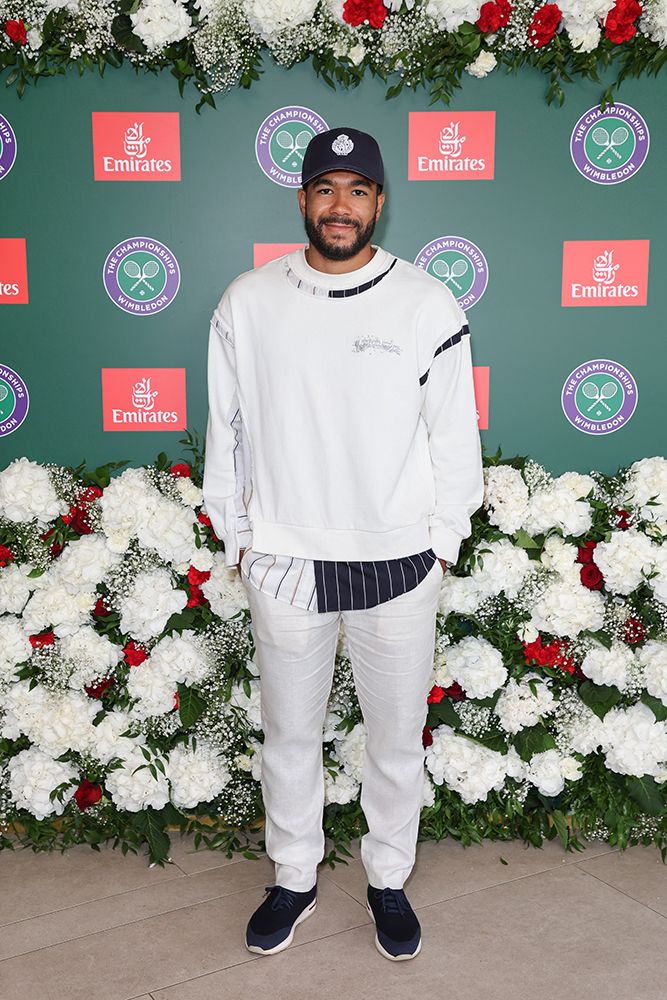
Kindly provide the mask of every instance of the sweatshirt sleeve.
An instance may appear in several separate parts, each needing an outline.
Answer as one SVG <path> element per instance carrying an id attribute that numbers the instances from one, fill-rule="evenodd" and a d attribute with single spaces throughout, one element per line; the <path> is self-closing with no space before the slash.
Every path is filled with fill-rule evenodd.
<path id="1" fill-rule="evenodd" d="M 215 533 L 224 542 L 226 566 L 235 566 L 239 560 L 239 548 L 248 546 L 251 536 L 243 500 L 243 488 L 244 478 L 241 413 L 238 403 L 233 329 L 229 320 L 223 316 L 224 297 L 211 319 L 208 350 L 208 415 L 203 486 L 204 502 Z"/>
<path id="2" fill-rule="evenodd" d="M 471 516 L 482 504 L 484 491 L 483 466 L 474 389 L 470 334 L 465 315 L 456 302 L 453 326 L 456 332 L 441 334 L 420 375 L 422 390 L 422 416 L 427 426 L 436 494 L 436 506 L 429 519 L 431 546 L 438 557 L 452 564 L 457 563 L 461 541 L 471 534 Z"/>

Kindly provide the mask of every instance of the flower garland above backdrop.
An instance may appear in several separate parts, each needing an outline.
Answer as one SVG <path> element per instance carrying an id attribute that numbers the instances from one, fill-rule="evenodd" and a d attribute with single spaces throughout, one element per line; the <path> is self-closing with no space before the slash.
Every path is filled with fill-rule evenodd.
<path id="1" fill-rule="evenodd" d="M 118 471 L 123 462 L 85 471 L 17 459 L 0 473 L 0 847 L 12 847 L 16 837 L 35 850 L 115 839 L 124 852 L 148 844 L 150 861 L 162 863 L 169 855 L 168 827 L 191 830 L 210 847 L 252 852 L 254 826 L 261 821 L 261 693 L 246 593 L 236 571 L 225 566 L 223 548 L 202 505 L 201 442 L 191 435 L 185 440 L 194 461 L 174 465 L 162 454 L 153 466 Z M 667 459 L 646 458 L 613 476 L 568 472 L 555 478 L 532 459 L 502 460 L 499 453 L 484 457 L 485 494 L 457 563 L 442 579 L 424 745 L 425 757 L 421 835 L 426 838 L 456 837 L 460 842 L 520 838 L 537 845 L 558 835 L 568 849 L 580 849 L 579 834 L 617 844 L 655 844 L 667 853 Z M 326 860 L 333 866 L 366 829 L 360 801 L 366 735 L 342 629 L 323 739 L 326 831 L 334 846 Z M 216 833 L 207 824 L 217 818 L 227 825 Z"/>
<path id="2" fill-rule="evenodd" d="M 171 70 L 182 92 L 187 81 L 193 82 L 200 95 L 197 110 L 205 103 L 215 107 L 214 94 L 223 94 L 238 85 L 248 88 L 259 77 L 262 54 L 266 50 L 280 66 L 289 67 L 310 59 L 314 69 L 330 86 L 356 86 L 367 70 L 384 81 L 393 80 L 386 97 L 393 97 L 405 87 L 428 87 L 433 101 L 448 103 L 464 72 L 482 78 L 500 64 L 510 71 L 529 65 L 549 75 L 547 102 L 564 103 L 563 82 L 580 75 L 598 82 L 598 72 L 620 59 L 618 77 L 602 96 L 603 105 L 612 100 L 613 89 L 628 75 L 657 74 L 667 58 L 667 0 L 559 0 L 554 4 L 530 0 L 303 0 L 25 0 L 0 0 L 0 72 L 7 69 L 6 82 L 22 95 L 28 82 L 65 71 L 69 64 L 100 71 L 128 60 L 139 71 Z"/>

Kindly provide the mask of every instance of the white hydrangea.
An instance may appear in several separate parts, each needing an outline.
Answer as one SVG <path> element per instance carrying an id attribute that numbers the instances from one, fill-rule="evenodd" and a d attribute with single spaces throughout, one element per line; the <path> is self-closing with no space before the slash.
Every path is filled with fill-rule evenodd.
<path id="1" fill-rule="evenodd" d="M 209 579 L 202 584 L 201 588 L 214 614 L 223 619 L 231 618 L 249 606 L 246 592 L 237 570 L 233 567 L 226 567 L 224 553 L 215 553 L 214 562 Z"/>
<path id="2" fill-rule="evenodd" d="M 636 651 L 636 658 L 644 670 L 644 682 L 647 692 L 651 695 L 660 699 L 667 707 L 667 643 L 656 640 L 649 640 Z"/>
<path id="3" fill-rule="evenodd" d="M 461 614 L 469 614 L 475 612 L 483 600 L 504 592 L 508 599 L 515 599 L 527 576 L 535 571 L 535 563 L 531 562 L 525 550 L 505 538 L 491 542 L 481 542 L 475 551 L 483 561 L 483 568 L 477 565 L 467 577 L 457 577 L 447 573 L 442 582 L 439 598 L 439 610 L 444 614 L 455 612 Z"/>
<path id="4" fill-rule="evenodd" d="M 77 595 L 81 592 L 89 593 L 95 590 L 97 584 L 101 582 L 112 567 L 120 561 L 120 556 L 112 551 L 106 538 L 102 534 L 92 533 L 69 542 L 61 554 L 49 570 L 44 583 L 56 583 L 63 586 L 73 595 Z"/>
<path id="5" fill-rule="evenodd" d="M 528 510 L 528 488 L 520 471 L 509 465 L 488 466 L 484 470 L 484 498 L 483 505 L 488 511 L 489 522 L 498 527 L 504 534 L 514 534 L 524 523 Z"/>
<path id="6" fill-rule="evenodd" d="M 138 468 L 130 468 L 110 481 L 98 502 L 102 512 L 101 520 L 102 528 L 112 550 L 118 553 L 124 553 L 132 539 L 136 536 L 140 525 L 146 523 L 150 515 L 153 488 L 148 480 L 145 470 Z"/>
<path id="7" fill-rule="evenodd" d="M 452 676 L 465 691 L 468 697 L 482 699 L 491 695 L 507 681 L 508 673 L 502 661 L 501 653 L 487 640 L 481 637 L 467 636 L 448 649 L 446 655 L 447 666 Z"/>
<path id="8" fill-rule="evenodd" d="M 33 565 L 28 563 L 20 565 L 11 562 L 9 565 L 0 568 L 0 614 L 20 614 L 23 610 L 33 591 L 43 586 L 44 574 L 40 577 L 28 578 L 28 574 L 34 569 Z"/>
<path id="9" fill-rule="evenodd" d="M 338 736 L 335 740 L 335 749 L 334 754 L 341 764 L 344 770 L 358 782 L 362 781 L 363 768 L 367 738 L 367 732 L 364 724 L 360 722 L 356 724 L 348 734 Z"/>
<path id="10" fill-rule="evenodd" d="M 528 765 L 519 755 L 515 747 L 510 746 L 507 752 L 504 756 L 504 765 L 507 772 L 507 776 L 512 778 L 519 782 L 527 781 L 528 771 Z"/>
<path id="11" fill-rule="evenodd" d="M 615 0 L 558 0 L 563 19 L 563 28 L 568 33 L 572 46 L 583 52 L 589 52 L 596 48 L 599 43 L 601 35 L 600 22 L 605 20 L 609 11 L 614 5 Z"/>
<path id="12" fill-rule="evenodd" d="M 432 731 L 433 742 L 426 750 L 426 766 L 436 786 L 445 783 L 447 787 L 459 794 L 466 804 L 472 804 L 486 799 L 491 789 L 502 790 L 506 776 L 506 756 L 488 748 L 464 736 L 458 735 L 450 726 L 442 724 Z"/>
<path id="13" fill-rule="evenodd" d="M 106 714 L 102 720 L 93 727 L 93 734 L 89 753 L 102 764 L 108 764 L 114 756 L 123 759 L 131 755 L 138 745 L 145 743 L 145 736 L 142 734 L 136 737 L 122 736 L 121 734 L 131 729 L 133 721 L 128 711 L 116 707 L 114 710 Z"/>
<path id="14" fill-rule="evenodd" d="M 577 573 L 564 576 L 558 575 L 554 581 L 550 583 L 533 605 L 530 623 L 541 632 L 545 631 L 557 636 L 577 636 L 582 630 L 598 631 L 604 625 L 604 600 L 600 594 L 582 586 Z"/>
<path id="15" fill-rule="evenodd" d="M 631 503 L 639 508 L 642 519 L 655 523 L 663 534 L 667 534 L 667 459 L 659 456 L 637 460 L 630 467 L 626 485 Z M 662 5 L 664 18 L 666 5 L 663 0 Z M 667 24 L 663 24 L 663 30 L 667 30 Z M 649 506 L 648 500 L 654 500 Z"/>
<path id="16" fill-rule="evenodd" d="M 16 459 L 0 472 L 0 515 L 14 522 L 29 522 L 36 519 L 40 526 L 45 526 L 51 521 L 69 510 L 69 505 L 58 498 L 48 471 L 37 463 L 24 457 Z"/>
<path id="17" fill-rule="evenodd" d="M 231 706 L 241 709 L 250 727 L 257 731 L 262 731 L 261 706 L 261 686 L 258 680 L 250 680 L 250 697 L 245 692 L 242 682 L 238 682 L 232 685 L 229 702 Z"/>
<path id="18" fill-rule="evenodd" d="M 645 4 L 643 7 L 643 15 L 639 23 L 640 32 L 647 34 L 651 40 L 658 43 L 661 48 L 667 47 L 667 0 L 652 0 L 651 4 Z"/>
<path id="19" fill-rule="evenodd" d="M 173 683 L 183 683 L 189 685 L 198 683 L 206 677 L 210 670 L 211 664 L 200 643 L 196 641 L 196 633 L 191 630 L 186 630 L 181 633 L 164 637 L 153 647 L 148 661 L 144 661 L 144 665 L 149 662 L 154 669 L 169 677 Z"/>
<path id="20" fill-rule="evenodd" d="M 600 541 L 595 548 L 595 562 L 603 575 L 606 588 L 618 594 L 628 595 L 643 583 L 643 573 L 651 573 L 657 549 L 645 534 L 632 528 L 612 532 L 609 542 Z"/>
<path id="21" fill-rule="evenodd" d="M 192 20 L 185 7 L 179 0 L 143 0 L 138 10 L 130 15 L 134 32 L 143 42 L 150 52 L 156 52 L 173 43 L 186 37 L 192 29 Z"/>
<path id="22" fill-rule="evenodd" d="M 12 614 L 0 618 L 0 690 L 4 682 L 8 683 L 15 679 L 14 674 L 16 666 L 29 658 L 32 652 L 32 647 L 22 626 L 20 619 Z"/>
<path id="23" fill-rule="evenodd" d="M 422 799 L 420 808 L 431 808 L 435 803 L 435 788 L 434 784 L 430 778 L 426 769 L 424 769 L 424 777 L 422 791 Z"/>
<path id="24" fill-rule="evenodd" d="M 161 809 L 169 800 L 169 785 L 166 777 L 159 768 L 155 768 L 157 777 L 153 776 L 148 766 L 149 762 L 137 746 L 124 758 L 122 767 L 110 771 L 105 780 L 106 789 L 117 808 L 135 812 L 151 807 Z M 166 772 L 167 761 L 163 758 L 161 759 Z M 150 763 L 155 762 L 152 756 Z"/>
<path id="25" fill-rule="evenodd" d="M 265 41 L 269 41 L 273 35 L 288 28 L 292 28 L 311 20 L 317 7 L 318 0 L 243 0 L 243 6 L 248 22 L 253 30 Z"/>
<path id="26" fill-rule="evenodd" d="M 581 776 L 580 763 L 573 757 L 562 757 L 556 749 L 550 749 L 532 756 L 527 771 L 527 777 L 530 782 L 535 785 L 540 793 L 547 796 L 556 796 L 563 790 L 565 779 L 578 780 Z"/>
<path id="27" fill-rule="evenodd" d="M 171 799 L 178 808 L 193 808 L 203 802 L 210 802 L 224 789 L 231 779 L 231 775 L 225 759 L 206 741 L 198 739 L 195 751 L 191 747 L 177 746 L 170 752 L 167 773 L 171 786 Z"/>
<path id="28" fill-rule="evenodd" d="M 194 508 L 202 505 L 203 501 L 203 493 L 200 487 L 195 484 L 190 477 L 184 476 L 180 476 L 176 478 L 176 486 L 182 502 L 187 506 Z"/>
<path id="29" fill-rule="evenodd" d="M 105 636 L 99 635 L 90 625 L 84 625 L 76 632 L 62 638 L 60 645 L 61 655 L 73 664 L 74 668 L 68 679 L 68 687 L 79 690 L 87 685 L 91 685 L 96 680 L 108 676 L 122 658 L 122 649 Z"/>
<path id="30" fill-rule="evenodd" d="M 592 511 L 588 501 L 579 498 L 584 497 L 594 488 L 595 482 L 591 477 L 574 472 L 566 472 L 552 481 L 549 485 L 534 492 L 529 501 L 528 513 L 523 524 L 524 529 L 530 534 L 546 533 L 553 528 L 557 528 L 565 535 L 578 536 L 584 534 L 592 525 Z"/>
<path id="31" fill-rule="evenodd" d="M 53 580 L 47 574 L 43 588 L 35 591 L 23 610 L 23 618 L 24 628 L 31 634 L 38 633 L 51 626 L 55 634 L 61 638 L 76 632 L 88 621 L 95 604 L 97 596 L 93 589 L 72 594 L 66 586 Z"/>
<path id="32" fill-rule="evenodd" d="M 172 614 L 182 611 L 188 602 L 186 592 L 173 586 L 170 571 L 163 569 L 149 570 L 138 574 L 128 596 L 122 598 L 119 603 L 121 631 L 140 641 L 145 641 L 154 637 L 161 633 Z"/>
<path id="33" fill-rule="evenodd" d="M 652 577 L 649 583 L 653 590 L 655 597 L 664 604 L 667 604 L 667 543 L 664 543 L 660 546 L 654 546 L 653 555 L 653 568 L 656 572 L 656 575 Z"/>
<path id="34" fill-rule="evenodd" d="M 587 652 L 581 664 L 581 668 L 585 675 L 596 684 L 612 686 L 616 686 L 622 691 L 627 687 L 629 676 L 629 671 L 635 662 L 634 654 L 628 646 L 621 642 L 613 640 L 610 650 L 596 640 Z"/>
<path id="35" fill-rule="evenodd" d="M 127 688 L 129 696 L 135 701 L 130 710 L 130 716 L 132 720 L 143 720 L 153 716 L 166 714 L 172 711 L 175 706 L 176 684 L 168 674 L 155 667 L 150 658 L 136 666 L 131 668 L 127 681 Z"/>
<path id="36" fill-rule="evenodd" d="M 61 815 L 76 791 L 76 786 L 72 786 L 65 791 L 62 803 L 56 798 L 50 800 L 49 795 L 59 785 L 73 780 L 79 777 L 77 768 L 70 762 L 57 761 L 38 747 L 31 747 L 21 751 L 9 760 L 9 791 L 17 807 L 28 811 L 39 821 L 53 815 Z"/>
<path id="37" fill-rule="evenodd" d="M 185 565 L 186 571 L 196 550 L 193 529 L 196 519 L 192 509 L 186 508 L 154 491 L 151 501 L 151 509 L 148 519 L 137 526 L 137 536 L 144 547 L 155 550 L 165 562 Z"/>
<path id="38" fill-rule="evenodd" d="M 606 766 L 617 773 L 633 775 L 639 777 L 646 774 L 656 776 L 667 761 L 667 723 L 657 721 L 651 709 L 643 703 L 639 702 L 628 708 L 612 708 L 605 716 L 603 722 L 602 745 Z"/>
<path id="39" fill-rule="evenodd" d="M 450 32 L 456 31 L 464 22 L 474 23 L 478 19 L 483 0 L 427 0 L 425 11 L 427 15 L 435 20 L 440 30 Z"/>
<path id="40" fill-rule="evenodd" d="M 360 792 L 360 783 L 353 777 L 341 768 L 333 778 L 328 769 L 324 767 L 324 799 L 325 805 L 333 803 L 342 804 L 346 804 L 357 800 Z"/>
<path id="41" fill-rule="evenodd" d="M 445 615 L 452 613 L 463 614 L 473 614 L 488 595 L 479 586 L 473 574 L 463 577 L 459 577 L 447 572 L 443 579 L 438 599 L 438 610 Z"/>
<path id="42" fill-rule="evenodd" d="M 497 60 L 495 56 L 492 52 L 486 50 L 482 50 L 474 61 L 466 65 L 465 70 L 470 75 L 477 78 L 483 78 L 489 74 L 497 65 Z"/>
<path id="43" fill-rule="evenodd" d="M 575 566 L 578 555 L 578 547 L 565 542 L 559 534 L 551 534 L 545 540 L 540 560 L 546 567 L 559 574 L 566 575 L 576 568 L 578 574 L 580 566 Z"/>
<path id="44" fill-rule="evenodd" d="M 17 739 L 23 735 L 45 752 L 56 758 L 67 751 L 86 752 L 93 742 L 93 730 L 92 721 L 99 710 L 99 703 L 78 692 L 70 691 L 52 691 L 39 684 L 31 689 L 27 681 L 19 681 L 9 686 L 3 696 L 4 715 L 0 721 L 0 735 L 10 739 Z"/>
<path id="45" fill-rule="evenodd" d="M 498 717 L 501 728 L 507 732 L 515 734 L 525 727 L 536 725 L 541 718 L 551 713 L 556 703 L 555 699 L 549 688 L 549 682 L 531 670 L 525 674 L 520 681 L 511 678 L 499 696 L 494 711 Z M 533 693 L 529 682 L 532 682 L 536 693 Z"/>

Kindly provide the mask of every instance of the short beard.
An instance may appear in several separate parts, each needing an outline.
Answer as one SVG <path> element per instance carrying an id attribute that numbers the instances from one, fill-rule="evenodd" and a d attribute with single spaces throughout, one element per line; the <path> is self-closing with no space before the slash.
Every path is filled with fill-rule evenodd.
<path id="1" fill-rule="evenodd" d="M 311 245 L 324 257 L 330 260 L 341 261 L 347 260 L 358 254 L 369 242 L 374 232 L 376 223 L 375 217 L 362 229 L 359 222 L 348 217 L 325 217 L 315 224 L 306 212 L 304 221 L 307 235 Z M 354 226 L 357 231 L 356 237 L 350 245 L 327 242 L 322 231 L 324 224 L 336 222 Z"/>

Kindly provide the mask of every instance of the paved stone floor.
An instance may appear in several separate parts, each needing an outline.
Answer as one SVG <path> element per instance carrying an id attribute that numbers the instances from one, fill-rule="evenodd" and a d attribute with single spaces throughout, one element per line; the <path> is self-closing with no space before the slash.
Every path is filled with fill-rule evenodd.
<path id="1" fill-rule="evenodd" d="M 422 923 L 423 949 L 413 961 L 394 963 L 382 957 L 373 945 L 374 926 L 364 904 L 366 881 L 355 842 L 355 859 L 346 866 L 320 866 L 317 911 L 296 930 L 294 943 L 273 958 L 250 954 L 243 945 L 244 926 L 275 876 L 270 860 L 229 859 L 174 836 L 171 865 L 149 868 L 146 858 L 104 848 L 99 854 L 84 846 L 53 854 L 34 854 L 30 849 L 0 852 L 0 996 L 5 1000 L 242 1000 L 419 1000 L 427 995 L 442 1000 L 661 1000 L 667 999 L 667 870 L 656 848 L 635 847 L 622 852 L 602 842 L 589 842 L 583 852 L 567 853 L 554 841 L 537 850 L 518 842 L 462 846 L 453 840 L 419 843 L 415 868 L 404 888 Z"/>

